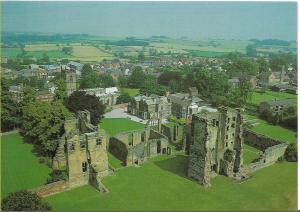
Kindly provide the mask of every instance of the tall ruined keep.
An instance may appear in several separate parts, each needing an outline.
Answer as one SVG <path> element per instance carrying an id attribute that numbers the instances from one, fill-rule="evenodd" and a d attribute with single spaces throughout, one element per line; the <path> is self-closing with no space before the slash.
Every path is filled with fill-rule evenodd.
<path id="1" fill-rule="evenodd" d="M 193 115 L 191 129 L 191 140 L 189 161 L 188 170 L 188 176 L 196 180 L 201 184 L 205 186 L 210 186 L 210 180 L 214 175 L 219 174 L 239 179 L 242 179 L 241 170 L 243 162 L 243 130 L 242 126 L 243 120 L 240 109 L 230 109 L 223 107 L 216 112 L 204 112 Z"/>
<path id="2" fill-rule="evenodd" d="M 77 78 L 76 71 L 74 70 L 62 70 L 63 79 L 65 80 L 66 85 L 67 95 L 70 96 L 73 92 L 77 90 Z"/>
<path id="3" fill-rule="evenodd" d="M 53 159 L 53 169 L 62 169 L 67 168 L 68 172 L 69 182 L 70 187 L 75 187 L 87 184 L 92 184 L 98 191 L 105 191 L 105 187 L 101 183 L 102 178 L 110 174 L 109 170 L 107 152 L 108 138 L 105 133 L 90 123 L 90 113 L 87 111 L 79 111 L 77 119 L 73 119 L 65 121 L 65 134 L 61 137 L 55 157 Z"/>

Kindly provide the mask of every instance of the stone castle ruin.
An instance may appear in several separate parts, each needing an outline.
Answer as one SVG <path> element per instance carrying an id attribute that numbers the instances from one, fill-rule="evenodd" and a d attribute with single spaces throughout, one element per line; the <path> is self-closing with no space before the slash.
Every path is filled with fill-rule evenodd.
<path id="1" fill-rule="evenodd" d="M 205 112 L 194 115 L 193 114 L 191 128 L 191 138 L 188 171 L 188 176 L 196 180 L 201 184 L 205 186 L 210 186 L 210 180 L 214 175 L 219 174 L 234 178 L 242 178 L 241 173 L 241 168 L 243 164 L 243 126 L 242 128 L 243 118 L 240 109 L 229 109 L 222 107 L 216 112 Z"/>
<path id="2" fill-rule="evenodd" d="M 149 120 L 144 129 L 136 130 L 131 131 L 118 134 L 110 138 L 109 147 L 109 151 L 114 155 L 120 160 L 122 161 L 125 166 L 135 165 L 139 165 L 144 163 L 148 158 L 156 156 L 162 154 L 171 154 L 171 150 L 168 146 L 168 138 L 162 134 L 160 132 L 161 125 L 158 119 L 156 125 L 149 123 L 155 120 Z"/>
<path id="3" fill-rule="evenodd" d="M 254 132 L 250 130 L 244 130 L 244 135 L 243 133 L 245 143 L 253 147 L 262 151 L 262 153 L 257 160 L 253 161 L 252 163 L 245 167 L 249 173 L 271 165 L 278 161 L 280 158 L 284 156 L 286 148 L 288 147 L 288 143 L 259 134 Z"/>
<path id="4" fill-rule="evenodd" d="M 65 134 L 61 137 L 55 157 L 53 159 L 53 169 L 64 169 L 67 167 L 70 187 L 75 187 L 88 184 L 93 185 L 97 190 L 102 191 L 106 190 L 101 182 L 102 178 L 110 174 L 110 169 L 109 171 L 107 152 L 108 138 L 105 133 L 96 126 L 92 125 L 90 122 L 90 113 L 87 111 L 80 111 L 78 114 L 78 119 L 74 119 L 66 120 L 64 128 L 65 128 Z"/>

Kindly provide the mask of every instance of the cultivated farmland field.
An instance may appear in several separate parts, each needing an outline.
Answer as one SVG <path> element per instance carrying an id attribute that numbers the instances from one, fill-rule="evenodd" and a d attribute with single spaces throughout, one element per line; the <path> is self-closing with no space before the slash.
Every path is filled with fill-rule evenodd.
<path id="1" fill-rule="evenodd" d="M 5 135 L 1 137 L 1 196 L 4 197 L 9 193 L 24 189 L 29 189 L 37 187 L 45 184 L 51 170 L 48 166 L 39 162 L 37 157 L 32 154 L 33 145 L 29 144 L 23 143 L 23 138 L 18 134 L 11 134 L 9 135 Z"/>
<path id="2" fill-rule="evenodd" d="M 297 204 L 297 164 L 285 162 L 275 164 L 271 166 L 256 172 L 251 179 L 240 184 L 224 176 L 217 176 L 212 181 L 212 187 L 206 188 L 187 178 L 186 174 L 188 161 L 188 157 L 184 155 L 174 155 L 172 156 L 160 156 L 149 160 L 141 167 L 129 167 L 118 170 L 115 174 L 104 179 L 104 184 L 111 191 L 108 193 L 98 193 L 95 189 L 90 186 L 85 186 L 66 192 L 45 198 L 52 206 L 54 210 L 65 210 L 72 211 L 76 210 L 95 211 L 143 211 L 157 210 L 180 211 L 205 210 L 250 211 L 264 210 L 275 211 L 296 210 Z"/>

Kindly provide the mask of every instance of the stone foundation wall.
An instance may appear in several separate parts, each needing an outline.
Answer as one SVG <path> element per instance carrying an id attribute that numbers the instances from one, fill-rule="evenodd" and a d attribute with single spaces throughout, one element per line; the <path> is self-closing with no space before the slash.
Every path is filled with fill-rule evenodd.
<path id="1" fill-rule="evenodd" d="M 41 197 L 45 197 L 56 194 L 62 192 L 66 191 L 70 188 L 69 183 L 69 182 L 61 180 L 53 183 L 44 185 L 34 189 L 30 190 L 31 191 L 35 192 Z"/>
<path id="2" fill-rule="evenodd" d="M 274 146 L 285 142 L 279 140 L 268 137 L 267 136 L 256 133 L 248 129 L 245 129 L 243 134 L 244 138 L 244 142 L 250 146 L 251 146 L 262 151 L 266 150 L 269 147 Z"/>

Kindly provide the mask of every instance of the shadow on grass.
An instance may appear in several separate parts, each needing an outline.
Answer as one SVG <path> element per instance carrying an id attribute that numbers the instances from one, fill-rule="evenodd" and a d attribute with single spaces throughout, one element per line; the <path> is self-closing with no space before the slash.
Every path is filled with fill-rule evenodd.
<path id="1" fill-rule="evenodd" d="M 177 175 L 181 176 L 181 177 L 189 179 L 187 176 L 188 162 L 188 156 L 180 155 L 176 155 L 175 157 L 168 159 L 154 162 L 155 165 L 162 169 L 170 172 Z"/>

